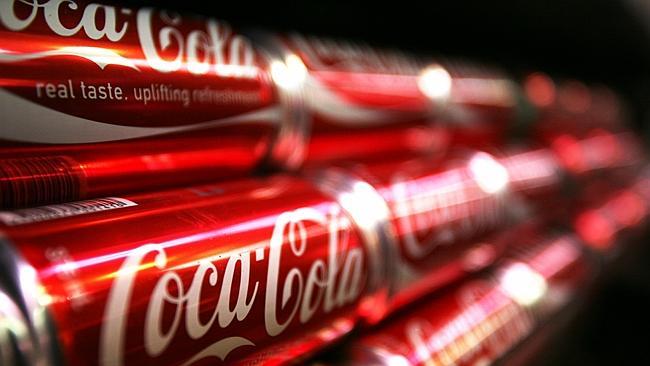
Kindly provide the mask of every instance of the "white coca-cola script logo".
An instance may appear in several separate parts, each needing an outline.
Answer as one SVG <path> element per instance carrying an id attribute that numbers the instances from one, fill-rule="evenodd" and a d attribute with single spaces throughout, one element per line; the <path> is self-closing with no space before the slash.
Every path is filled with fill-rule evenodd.
<path id="1" fill-rule="evenodd" d="M 515 344 L 525 335 L 529 333 L 533 325 L 533 320 L 527 311 L 495 289 L 490 289 L 487 284 L 479 283 L 470 283 L 468 288 L 462 287 L 458 293 L 460 300 L 456 303 L 459 307 L 454 316 L 442 325 L 434 327 L 429 321 L 419 318 L 412 319 L 405 325 L 405 334 L 411 348 L 417 355 L 420 362 L 428 366 L 443 364 L 447 365 L 464 364 L 476 357 L 485 357 L 489 361 L 493 361 Z M 467 292 L 473 292 L 473 300 L 468 301 Z"/>
<path id="2" fill-rule="evenodd" d="M 393 208 L 403 235 L 405 255 L 413 259 L 419 259 L 429 255 L 437 246 L 450 244 L 458 240 L 466 239 L 495 226 L 505 218 L 505 203 L 502 195 L 485 192 L 460 169 L 453 169 L 438 175 L 415 180 L 397 176 L 393 178 L 392 189 L 394 204 Z"/>
<path id="3" fill-rule="evenodd" d="M 161 273 L 150 297 L 145 315 L 144 332 L 144 351 L 150 357 L 160 356 L 170 346 L 182 326 L 190 338 L 197 340 L 207 336 L 215 338 L 212 344 L 187 359 L 186 366 L 210 356 L 224 360 L 231 351 L 239 347 L 255 345 L 253 341 L 244 337 L 232 336 L 219 339 L 219 330 L 244 321 L 253 307 L 263 306 L 265 331 L 271 337 L 279 335 L 294 321 L 307 323 L 320 308 L 324 313 L 354 303 L 362 292 L 366 278 L 363 250 L 358 247 L 349 248 L 345 228 L 350 224 L 335 206 L 327 215 L 311 208 L 303 208 L 281 214 L 277 219 L 269 244 L 269 256 L 265 259 L 263 253 L 244 251 L 228 255 L 225 270 L 220 274 L 216 265 L 208 259 L 198 261 L 190 285 L 186 288 L 181 277 L 174 269 L 166 268 L 167 258 L 164 244 L 146 244 L 132 251 L 124 261 L 108 296 L 100 342 L 100 362 L 104 365 L 123 365 L 126 331 L 129 318 L 129 308 L 139 268 L 147 255 L 155 254 L 154 265 Z M 328 233 L 328 245 L 327 258 L 320 258 L 290 269 L 284 277 L 280 276 L 284 255 L 302 256 L 309 250 L 308 245 L 307 222 L 325 227 Z M 260 266 L 251 265 L 251 255 L 256 255 L 255 261 L 268 260 L 267 273 L 261 275 L 254 270 Z M 175 310 L 171 326 L 163 327 L 163 309 L 170 306 Z M 209 321 L 199 315 L 199 307 L 205 308 L 207 301 L 215 306 Z M 207 295 L 203 292 L 206 285 L 216 288 Z M 237 291 L 236 302 L 231 304 L 231 291 Z M 266 277 L 265 287 L 254 278 Z M 174 294 L 168 290 L 172 286 L 178 289 Z M 283 312 L 282 321 L 278 317 L 278 310 Z M 264 304 L 258 304 L 260 296 Z"/>
<path id="4" fill-rule="evenodd" d="M 186 34 L 181 33 L 182 17 L 163 12 L 155 12 L 150 7 L 137 10 L 135 27 L 143 54 L 148 65 L 159 72 L 167 73 L 185 69 L 192 74 L 201 75 L 212 73 L 222 76 L 253 77 L 257 76 L 257 70 L 254 66 L 254 51 L 251 44 L 243 37 L 233 34 L 228 26 L 211 19 L 206 21 L 204 29 L 193 30 Z M 74 0 L 52 0 L 41 3 L 37 0 L 0 0 L 0 23 L 11 31 L 23 31 L 33 23 L 40 14 L 48 28 L 56 35 L 64 37 L 71 37 L 83 34 L 90 39 L 117 42 L 122 40 L 131 25 L 128 19 L 133 14 L 131 9 L 91 3 L 82 8 Z M 116 64 L 138 69 L 137 64 L 114 51 L 95 47 L 63 47 L 59 49 L 32 53 L 24 53 L 0 52 L 0 62 L 9 62 L 58 55 L 72 55 L 86 58 L 96 63 L 103 68 L 108 64 Z M 80 13 L 80 19 L 76 25 L 70 27 L 68 19 L 61 19 L 63 14 Z M 165 25 L 154 33 L 154 20 Z M 17 5 L 22 7 L 26 17 L 20 17 L 16 10 Z"/>

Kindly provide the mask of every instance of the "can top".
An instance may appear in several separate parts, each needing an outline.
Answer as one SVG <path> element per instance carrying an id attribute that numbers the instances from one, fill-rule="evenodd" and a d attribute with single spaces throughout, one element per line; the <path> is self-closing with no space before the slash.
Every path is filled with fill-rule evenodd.
<path id="1" fill-rule="evenodd" d="M 306 84 L 308 71 L 301 60 L 281 45 L 275 37 L 262 31 L 253 30 L 248 33 L 254 41 L 261 46 L 260 51 L 267 61 L 269 74 L 280 100 L 281 110 L 281 121 L 277 135 L 268 155 L 269 164 L 273 166 L 280 166 L 291 169 L 296 169 L 301 165 L 306 155 L 307 143 L 309 138 L 311 121 L 305 103 Z"/>

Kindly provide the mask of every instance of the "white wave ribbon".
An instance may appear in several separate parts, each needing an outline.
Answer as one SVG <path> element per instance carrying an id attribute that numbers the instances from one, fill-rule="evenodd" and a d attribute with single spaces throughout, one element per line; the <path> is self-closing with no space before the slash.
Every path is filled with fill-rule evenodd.
<path id="1" fill-rule="evenodd" d="M 333 122 L 342 125 L 361 127 L 390 124 L 400 121 L 400 114 L 389 110 L 382 110 L 376 107 L 372 107 L 358 106 L 351 103 L 332 91 L 320 81 L 313 77 L 307 77 L 306 83 L 306 102 L 311 110 L 328 117 Z"/>
<path id="2" fill-rule="evenodd" d="M 63 47 L 56 49 L 31 53 L 15 53 L 4 50 L 0 50 L 0 62 L 14 62 L 58 56 L 77 56 L 92 61 L 103 70 L 107 65 L 118 65 L 128 67 L 140 71 L 133 61 L 124 57 L 112 50 L 103 48 L 93 47 L 69 46 L 71 47 Z"/>
<path id="3" fill-rule="evenodd" d="M 228 354 L 237 348 L 244 346 L 255 346 L 255 344 L 246 338 L 240 337 L 229 337 L 218 341 L 207 347 L 182 364 L 182 366 L 188 366 L 200 360 L 210 357 L 214 357 L 218 358 L 222 361 L 224 361 Z"/>
<path id="4" fill-rule="evenodd" d="M 212 127 L 238 124 L 259 123 L 275 124 L 279 122 L 280 111 L 278 107 L 269 107 L 235 116 L 187 125 L 170 127 L 140 127 L 126 126 L 95 121 L 71 115 L 45 107 L 22 98 L 0 88 L 0 110 L 4 115 L 0 123 L 0 139 L 25 142 L 63 144 L 100 142 L 130 139 Z"/>

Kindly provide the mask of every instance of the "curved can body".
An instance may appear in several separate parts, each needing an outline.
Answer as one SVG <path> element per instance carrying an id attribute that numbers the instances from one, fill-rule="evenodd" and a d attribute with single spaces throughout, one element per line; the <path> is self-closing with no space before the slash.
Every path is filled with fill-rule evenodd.
<path id="1" fill-rule="evenodd" d="M 396 51 L 375 48 L 361 43 L 290 34 L 257 34 L 253 37 L 273 56 L 280 66 L 270 71 L 279 88 L 290 89 L 304 100 L 302 117 L 307 120 L 311 134 L 305 158 L 309 164 L 349 158 L 382 159 L 388 154 L 393 156 L 442 151 L 452 142 L 471 146 L 502 142 L 509 123 L 516 118 L 519 91 L 514 83 L 501 73 L 484 67 L 477 67 L 461 62 L 437 62 Z"/>
<path id="2" fill-rule="evenodd" d="M 2 252 L 3 268 L 2 295 L 10 307 L 3 308 L 5 323 L 16 325 L 2 328 L 2 357 L 10 363 L 23 359 L 29 364 L 69 364 L 132 365 L 158 363 L 167 365 L 240 364 L 281 364 L 294 362 L 348 333 L 362 318 L 375 316 L 385 308 L 385 272 L 381 233 L 381 199 L 372 218 L 356 216 L 362 211 L 350 197 L 359 197 L 367 205 L 377 197 L 370 186 L 338 176 L 338 181 L 326 174 L 318 180 L 336 199 L 324 194 L 309 181 L 287 176 L 258 180 L 249 180 L 155 193 L 107 198 L 0 213 L 3 226 Z"/>
<path id="3" fill-rule="evenodd" d="M 391 308 L 396 309 L 410 303 L 428 293 L 458 279 L 467 274 L 486 267 L 499 257 L 505 247 L 503 239 L 492 242 L 477 240 L 483 236 L 498 232 L 510 225 L 525 218 L 524 205 L 510 190 L 508 172 L 491 154 L 478 151 L 458 151 L 443 163 L 426 157 L 370 164 L 357 164 L 350 167 L 354 174 L 371 183 L 387 203 L 390 210 L 390 222 L 395 234 L 395 251 Z"/>
<path id="4" fill-rule="evenodd" d="M 241 175 L 259 165 L 267 157 L 284 158 L 271 153 L 283 119 L 277 92 L 268 74 L 268 63 L 248 40 L 220 21 L 176 14 L 165 10 L 96 4 L 84 0 L 31 2 L 4 0 L 0 2 L 0 107 L 4 112 L 0 136 L 1 145 L 2 207 L 19 207 L 169 186 L 209 181 L 219 177 Z"/>
<path id="5" fill-rule="evenodd" d="M 539 326 L 576 298 L 593 273 L 592 263 L 584 255 L 575 239 L 569 235 L 560 235 L 555 237 L 548 237 L 525 249 L 520 249 L 520 253 L 508 256 L 490 275 L 472 279 L 423 302 L 379 328 L 372 330 L 351 345 L 350 359 L 346 363 L 352 365 L 460 365 L 491 364 L 505 355 Z"/>
<path id="6" fill-rule="evenodd" d="M 284 64 L 285 68 L 272 68 L 271 74 L 279 89 L 289 89 L 302 99 L 302 117 L 306 121 L 307 129 L 303 132 L 311 134 L 305 157 L 307 162 L 316 163 L 351 158 L 383 157 L 387 154 L 405 154 L 443 149 L 448 142 L 447 132 L 432 123 L 436 112 L 435 101 L 424 93 L 418 86 L 418 79 L 421 71 L 426 65 L 422 60 L 398 51 L 377 49 L 364 44 L 291 34 L 286 35 L 260 34 L 254 35 L 279 65 Z"/>
<path id="7" fill-rule="evenodd" d="M 623 101 L 613 90 L 601 85 L 588 85 L 577 80 L 562 80 L 554 79 L 541 72 L 533 72 L 523 78 L 522 85 L 526 98 L 536 110 L 536 121 L 528 132 L 529 136 L 542 142 L 559 133 L 567 133 L 576 137 L 581 137 L 591 129 L 598 128 L 621 132 L 630 128 Z"/>
<path id="8" fill-rule="evenodd" d="M 580 206 L 573 213 L 572 224 L 575 231 L 587 245 L 604 256 L 606 261 L 617 257 L 629 245 L 633 238 L 639 238 L 643 232 L 650 218 L 650 172 L 647 165 L 637 177 L 625 186 L 616 189 L 603 196 L 593 197 L 587 205 Z"/>
<path id="9" fill-rule="evenodd" d="M 597 203 L 601 197 L 608 195 L 611 191 L 624 188 L 636 179 L 639 170 L 643 168 L 645 161 L 643 150 L 639 140 L 629 132 L 615 133 L 600 129 L 594 129 L 579 138 L 567 133 L 558 134 L 547 147 L 532 147 L 515 148 L 499 156 L 499 162 L 505 166 L 510 177 L 511 190 L 524 197 L 539 214 L 560 224 L 572 220 L 570 216 L 576 206 L 581 207 Z"/>

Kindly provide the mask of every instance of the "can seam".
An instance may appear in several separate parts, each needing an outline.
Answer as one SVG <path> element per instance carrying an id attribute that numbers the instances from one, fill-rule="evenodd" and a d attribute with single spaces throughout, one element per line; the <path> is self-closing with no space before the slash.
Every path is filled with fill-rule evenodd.
<path id="1" fill-rule="evenodd" d="M 392 276 L 396 255 L 397 246 L 396 237 L 391 221 L 389 206 L 372 185 L 346 172 L 340 168 L 329 168 L 318 171 L 313 171 L 306 175 L 316 185 L 319 190 L 336 200 L 353 222 L 361 235 L 365 245 L 369 252 L 372 263 L 370 284 L 371 288 L 369 297 L 376 301 L 370 301 L 368 305 L 373 307 L 373 311 L 364 318 L 370 323 L 375 323 L 385 316 L 388 311 L 389 301 L 393 294 L 395 285 Z"/>

